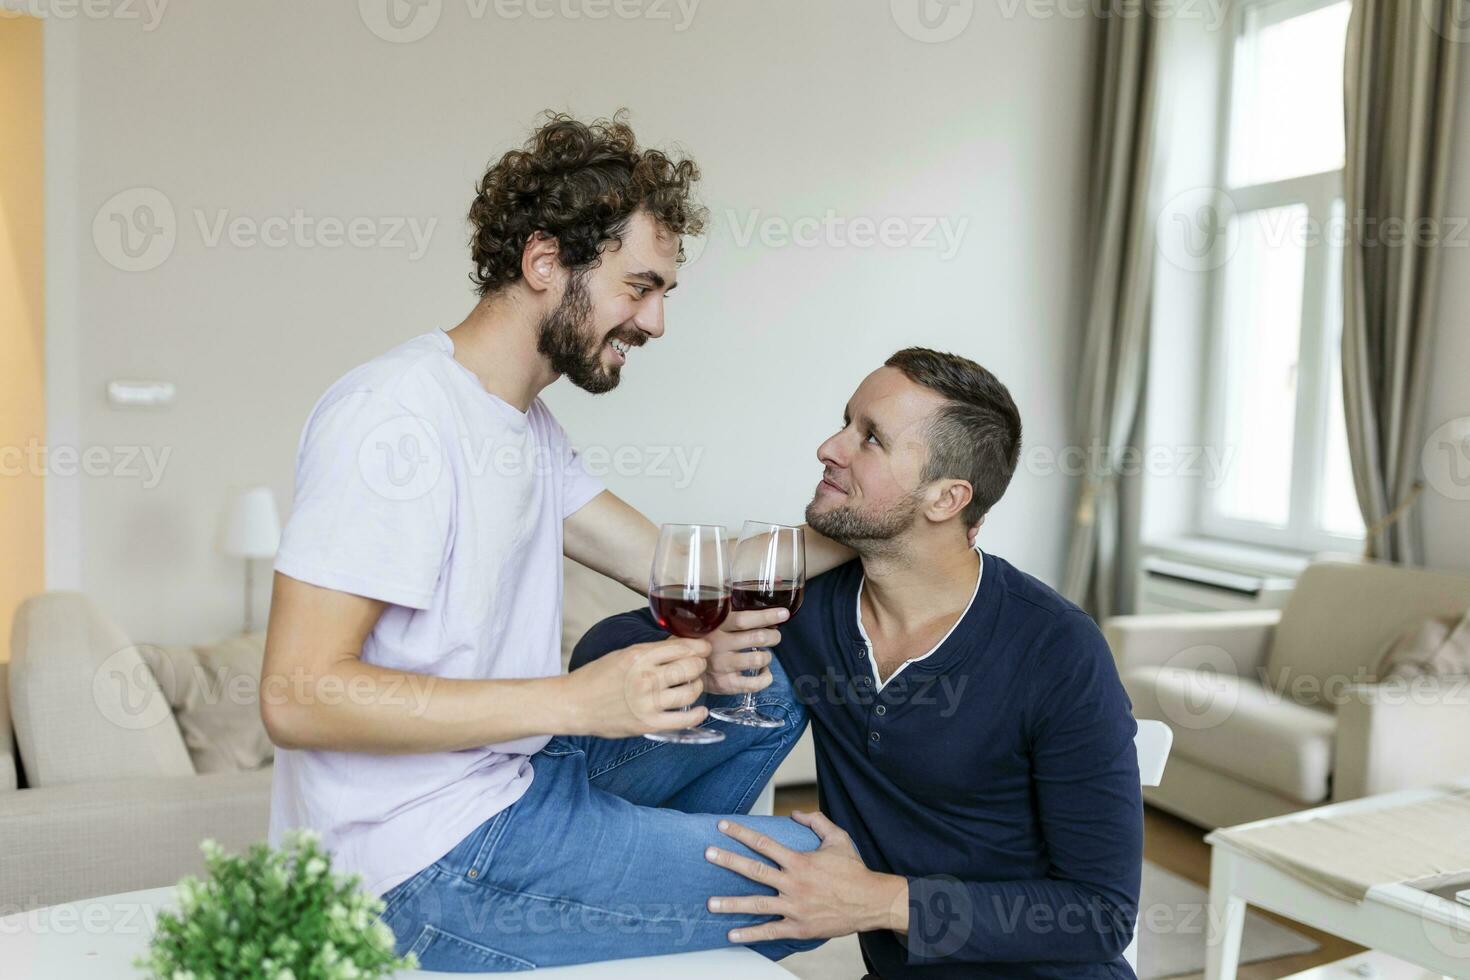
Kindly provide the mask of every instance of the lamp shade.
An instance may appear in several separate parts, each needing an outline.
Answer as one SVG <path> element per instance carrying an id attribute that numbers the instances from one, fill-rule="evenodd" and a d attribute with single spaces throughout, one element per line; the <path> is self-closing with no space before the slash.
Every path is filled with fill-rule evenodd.
<path id="1" fill-rule="evenodd" d="M 229 556 L 239 558 L 268 558 L 274 556 L 279 547 L 281 532 L 279 518 L 272 491 L 264 486 L 243 490 L 232 498 L 223 516 L 219 545 L 220 551 Z"/>

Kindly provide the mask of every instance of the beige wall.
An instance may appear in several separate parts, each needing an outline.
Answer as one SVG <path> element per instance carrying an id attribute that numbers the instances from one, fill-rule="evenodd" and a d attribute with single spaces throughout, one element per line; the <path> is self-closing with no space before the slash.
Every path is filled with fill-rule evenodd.
<path id="1" fill-rule="evenodd" d="M 660 452 L 699 459 L 687 487 L 676 473 L 611 473 L 609 484 L 656 520 L 797 519 L 820 475 L 814 456 L 860 378 L 897 347 L 918 342 L 961 351 L 991 366 L 1016 392 L 1031 446 L 1067 442 L 1086 178 L 1091 24 L 1072 17 L 1038 18 L 977 2 L 970 24 L 953 39 L 928 44 L 904 33 L 885 4 L 846 0 L 602 3 L 453 0 L 410 7 L 440 18 L 422 39 L 400 44 L 372 33 L 359 14 L 385 3 L 262 3 L 174 2 L 159 20 L 75 17 L 48 23 L 48 80 L 59 91 L 48 113 L 48 199 L 76 214 L 53 217 L 52 271 L 51 350 L 72 352 L 51 373 L 52 431 L 86 446 L 131 446 L 170 452 L 160 483 L 128 474 L 53 481 L 53 518 L 52 585 L 85 589 L 139 641 L 195 640 L 239 627 L 241 567 L 211 550 L 217 513 L 232 486 L 267 483 L 288 512 L 298 434 L 315 398 L 346 369 L 419 332 L 456 323 L 472 305 L 463 216 L 487 160 L 522 139 L 537 110 L 552 106 L 590 115 L 629 105 L 645 142 L 680 142 L 701 162 L 717 228 L 705 253 L 682 273 L 665 338 L 636 353 L 619 391 L 598 399 L 558 384 L 547 398 L 576 443 L 630 449 L 656 471 Z M 1061 569 L 1070 479 L 1024 472 L 985 527 L 984 545 L 1052 581 Z M 307 219 L 400 218 L 438 222 L 422 257 L 403 247 L 315 247 L 288 240 L 278 248 L 212 236 L 217 221 L 288 219 L 299 209 Z M 967 224 L 956 251 L 843 243 L 794 246 L 747 226 L 825 218 L 830 208 L 840 220 L 898 218 L 919 235 L 927 218 Z M 167 197 L 175 238 L 166 261 L 132 272 L 102 254 L 92 232 L 115 230 L 116 194 L 148 187 Z M 102 397 L 110 378 L 158 378 L 178 384 L 177 404 L 164 410 L 118 410 Z M 561 11 L 648 10 L 647 19 L 564 17 Z"/>
<path id="2" fill-rule="evenodd" d="M 43 174 L 42 23 L 34 17 L 0 17 L 0 161 L 0 454 L 0 540 L 4 545 L 4 560 L 0 562 L 0 661 L 8 660 L 13 607 L 22 599 L 44 589 L 44 479 L 16 453 L 32 441 L 44 441 Z"/>

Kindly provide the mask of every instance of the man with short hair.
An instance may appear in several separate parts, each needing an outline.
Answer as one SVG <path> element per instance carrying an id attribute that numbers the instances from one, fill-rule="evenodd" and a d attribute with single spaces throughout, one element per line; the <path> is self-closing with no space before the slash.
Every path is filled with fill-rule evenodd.
<path id="1" fill-rule="evenodd" d="M 708 640 L 658 638 L 611 652 L 594 665 L 563 675 L 560 654 L 563 554 L 640 591 L 646 590 L 658 529 L 586 472 L 539 393 L 562 376 L 592 394 L 613 389 L 631 352 L 664 333 L 664 301 L 675 288 L 684 234 L 699 234 L 703 218 L 691 195 L 696 165 L 640 146 L 621 116 L 588 124 L 557 114 L 485 172 L 470 210 L 477 304 L 460 325 L 415 337 L 343 376 L 316 402 L 298 448 L 294 507 L 279 550 L 261 686 L 261 716 L 277 747 L 269 834 L 274 843 L 292 827 L 317 830 L 340 871 L 355 873 L 387 903 L 382 917 L 425 968 L 450 971 L 510 970 L 723 946 L 725 925 L 703 907 L 712 889 L 765 892 L 702 859 L 720 813 L 746 813 L 805 725 L 783 672 L 765 668 L 785 610 L 735 612 Z M 704 692 L 713 708 L 730 707 L 745 691 L 788 724 L 769 730 L 719 723 L 725 741 L 690 749 L 640 737 L 705 723 Z M 817 837 L 789 819 L 766 817 L 752 823 L 793 849 L 813 849 Z M 812 565 L 832 568 L 847 550 L 813 534 Z M 781 941 L 757 947 L 773 958 L 813 943 Z"/>
<path id="2" fill-rule="evenodd" d="M 710 895 L 712 913 L 776 917 L 762 925 L 731 924 L 732 943 L 859 934 L 867 969 L 880 978 L 1132 978 L 1123 956 L 1135 923 L 1142 856 L 1142 806 L 1131 710 L 1102 634 L 1086 613 L 1005 560 L 971 547 L 967 532 L 1002 497 L 1019 459 L 1022 423 L 1009 392 L 992 373 L 964 357 L 910 347 L 863 380 L 844 410 L 841 429 L 817 449 L 824 471 L 806 515 L 811 527 L 853 548 L 860 558 L 809 581 L 803 606 L 784 629 L 779 657 L 815 729 L 820 812 L 793 815 L 823 838 L 819 850 L 805 854 L 731 819 L 719 824 L 730 840 L 707 858 L 777 892 L 774 896 Z M 601 651 L 661 635 L 649 616 L 636 611 L 603 621 L 581 640 L 572 664 L 593 662 Z"/>

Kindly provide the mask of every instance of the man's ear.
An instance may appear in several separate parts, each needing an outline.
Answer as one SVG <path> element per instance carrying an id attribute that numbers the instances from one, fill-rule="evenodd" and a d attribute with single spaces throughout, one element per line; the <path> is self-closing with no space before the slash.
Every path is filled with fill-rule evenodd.
<path id="1" fill-rule="evenodd" d="M 559 260 L 559 250 L 557 240 L 542 230 L 531 233 L 523 249 L 521 269 L 523 279 L 529 288 L 539 293 L 555 289 L 561 282 L 566 272 Z"/>
<path id="2" fill-rule="evenodd" d="M 961 514 L 973 498 L 973 489 L 967 481 L 955 479 L 939 481 L 937 495 L 931 502 L 928 508 L 928 517 L 937 523 L 941 523 Z"/>

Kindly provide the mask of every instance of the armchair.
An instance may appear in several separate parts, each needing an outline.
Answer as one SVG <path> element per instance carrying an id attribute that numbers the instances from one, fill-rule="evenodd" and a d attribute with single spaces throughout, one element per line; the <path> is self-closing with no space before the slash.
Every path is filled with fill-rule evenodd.
<path id="1" fill-rule="evenodd" d="M 1103 626 L 1137 717 L 1165 721 L 1176 732 L 1173 755 L 1162 785 L 1145 791 L 1147 801 L 1205 827 L 1227 826 L 1348 799 L 1470 775 L 1470 678 L 1381 680 L 1375 671 L 1383 650 L 1397 636 L 1430 616 L 1459 617 L 1470 604 L 1470 577 L 1390 565 L 1319 562 L 1307 567 L 1283 610 L 1112 617 Z"/>

